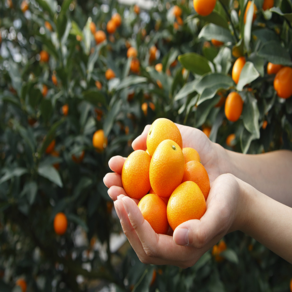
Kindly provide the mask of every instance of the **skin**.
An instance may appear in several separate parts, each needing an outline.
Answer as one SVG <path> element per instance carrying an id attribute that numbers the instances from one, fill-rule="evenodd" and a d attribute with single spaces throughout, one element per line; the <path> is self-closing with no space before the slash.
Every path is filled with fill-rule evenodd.
<path id="1" fill-rule="evenodd" d="M 211 189 L 207 201 L 207 210 L 204 216 L 199 220 L 191 220 L 182 224 L 170 235 L 160 235 L 155 233 L 149 224 L 143 217 L 135 201 L 129 198 L 122 187 L 121 178 L 121 173 L 125 158 L 118 156 L 114 157 L 108 162 L 113 173 L 107 174 L 104 178 L 105 185 L 109 188 L 108 194 L 114 201 L 116 211 L 121 223 L 123 230 L 141 262 L 148 264 L 166 265 L 174 265 L 184 268 L 193 266 L 202 255 L 228 233 L 239 230 L 253 237 L 281 257 L 292 263 L 292 251 L 290 247 L 292 239 L 292 231 L 289 225 L 292 219 L 292 202 L 291 189 L 292 183 L 289 175 L 292 170 L 291 162 L 292 156 L 291 151 L 277 151 L 260 155 L 244 155 L 225 150 L 220 145 L 213 143 L 199 130 L 189 127 L 178 125 L 183 137 L 183 147 L 192 147 L 200 153 L 201 161 L 209 174 L 211 185 Z M 134 150 L 146 150 L 146 139 L 150 126 L 147 126 L 142 134 L 132 144 Z"/>

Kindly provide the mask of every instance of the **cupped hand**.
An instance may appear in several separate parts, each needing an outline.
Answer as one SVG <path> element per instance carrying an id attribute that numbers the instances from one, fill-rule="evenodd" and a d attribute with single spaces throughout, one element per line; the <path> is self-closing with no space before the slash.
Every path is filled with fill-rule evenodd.
<path id="1" fill-rule="evenodd" d="M 186 268 L 194 265 L 201 256 L 215 244 L 226 234 L 231 231 L 239 229 L 242 224 L 245 205 L 240 185 L 242 182 L 230 174 L 225 174 L 218 177 L 213 183 L 207 201 L 207 211 L 200 220 L 191 220 L 183 223 L 177 227 L 172 236 L 156 234 L 147 221 L 143 217 L 136 203 L 131 199 L 124 195 L 120 195 L 114 203 L 116 211 L 121 223 L 124 232 L 133 248 L 141 261 L 146 264 L 167 265 L 174 265 L 182 268 Z"/>
<path id="2" fill-rule="evenodd" d="M 190 127 L 177 124 L 182 136 L 183 144 L 183 148 L 188 147 L 193 148 L 197 150 L 201 158 L 201 162 L 207 170 L 211 183 L 221 174 L 223 173 L 224 166 L 227 162 L 227 158 L 226 151 L 220 146 L 210 141 L 206 135 L 201 131 L 197 129 Z M 104 181 L 105 185 L 109 188 L 108 193 L 111 198 L 115 201 L 119 195 L 127 195 L 125 191 L 122 186 L 121 175 L 122 170 L 125 160 L 126 159 L 120 156 L 116 156 L 111 158 L 109 162 L 109 167 L 114 172 L 108 174 L 104 177 Z M 133 141 L 132 146 L 134 150 L 146 150 L 147 148 L 146 144 L 147 136 L 151 125 L 147 125 L 142 134 Z"/>

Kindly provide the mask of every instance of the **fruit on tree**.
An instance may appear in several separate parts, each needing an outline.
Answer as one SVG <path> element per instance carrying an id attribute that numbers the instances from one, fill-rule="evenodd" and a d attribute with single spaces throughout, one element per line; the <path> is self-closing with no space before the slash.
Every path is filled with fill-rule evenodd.
<path id="1" fill-rule="evenodd" d="M 226 118 L 230 121 L 234 122 L 236 121 L 240 118 L 243 108 L 243 101 L 240 95 L 236 92 L 231 92 L 228 96 L 225 103 L 225 112 Z"/>
<path id="2" fill-rule="evenodd" d="M 276 90 L 277 94 L 280 98 L 282 98 L 286 99 L 292 96 L 292 68 L 288 67 L 285 67 L 281 69 L 280 70 L 277 74 L 274 80 L 274 89 Z"/>
<path id="3" fill-rule="evenodd" d="M 197 13 L 202 16 L 206 16 L 212 13 L 214 9 L 216 4 L 216 0 L 193 0 L 193 2 L 194 8 Z"/>
<path id="4" fill-rule="evenodd" d="M 54 227 L 55 233 L 59 235 L 63 235 L 66 232 L 68 224 L 67 218 L 65 214 L 61 212 L 59 213 L 57 213 L 54 219 Z"/>
<path id="5" fill-rule="evenodd" d="M 246 62 L 246 61 L 245 57 L 239 57 L 235 62 L 233 66 L 232 73 L 232 78 L 235 83 L 238 84 L 240 77 L 240 75 L 244 66 Z"/>

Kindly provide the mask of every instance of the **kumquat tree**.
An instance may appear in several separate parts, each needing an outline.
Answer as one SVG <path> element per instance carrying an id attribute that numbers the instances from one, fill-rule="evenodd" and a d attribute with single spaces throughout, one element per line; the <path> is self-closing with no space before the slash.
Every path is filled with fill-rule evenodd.
<path id="1" fill-rule="evenodd" d="M 128 156 L 132 151 L 131 142 L 141 134 L 145 126 L 161 118 L 200 129 L 213 141 L 230 150 L 247 154 L 256 154 L 282 149 L 292 149 L 292 2 L 288 0 L 169 0 L 137 1 L 99 0 L 93 1 L 63 0 L 0 0 L 0 292 L 61 291 L 182 291 L 225 292 L 256 291 L 284 292 L 292 291 L 292 266 L 252 238 L 240 232 L 229 234 L 204 254 L 194 266 L 184 269 L 174 266 L 158 266 L 142 263 L 126 240 L 102 178 L 109 172 L 108 161 L 115 155 Z M 139 161 L 141 167 L 147 163 L 142 156 Z M 162 225 L 163 233 L 168 225 Z M 200 165 L 191 166 L 198 169 Z"/>

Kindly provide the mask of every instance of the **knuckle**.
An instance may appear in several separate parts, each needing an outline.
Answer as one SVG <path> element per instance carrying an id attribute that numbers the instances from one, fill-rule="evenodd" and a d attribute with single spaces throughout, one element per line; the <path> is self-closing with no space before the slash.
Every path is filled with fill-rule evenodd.
<path id="1" fill-rule="evenodd" d="M 147 257 L 152 258 L 150 257 L 155 257 L 155 252 L 151 249 L 147 247 L 145 247 L 143 248 L 145 253 Z"/>
<path id="2" fill-rule="evenodd" d="M 206 233 L 203 228 L 198 228 L 194 234 L 193 240 L 190 240 L 190 244 L 199 249 L 204 247 L 206 243 L 207 239 L 207 237 Z"/>

